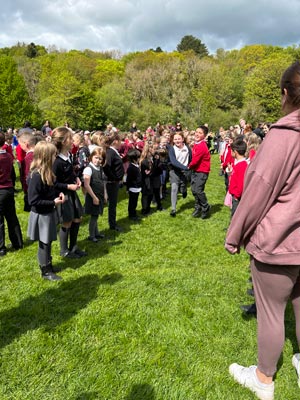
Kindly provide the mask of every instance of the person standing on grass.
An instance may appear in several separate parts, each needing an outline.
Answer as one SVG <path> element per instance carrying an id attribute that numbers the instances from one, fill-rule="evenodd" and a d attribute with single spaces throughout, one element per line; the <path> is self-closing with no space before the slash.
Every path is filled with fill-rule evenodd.
<path id="1" fill-rule="evenodd" d="M 169 174 L 171 186 L 171 209 L 170 216 L 175 217 L 176 215 L 176 208 L 178 193 L 179 190 L 183 198 L 187 198 L 187 189 L 188 179 L 187 175 L 189 171 L 188 165 L 191 161 L 192 156 L 192 152 L 190 148 L 186 145 L 184 140 L 184 136 L 182 132 L 177 132 L 172 136 L 171 141 L 172 145 L 168 145 L 169 167 L 170 171 Z"/>
<path id="2" fill-rule="evenodd" d="M 65 197 L 65 202 L 58 208 L 60 220 L 62 224 L 59 232 L 60 246 L 60 256 L 68 258 L 79 258 L 87 255 L 87 253 L 79 249 L 77 245 L 77 240 L 83 209 L 76 191 L 80 189 L 81 185 L 81 181 L 76 175 L 73 168 L 72 158 L 70 153 L 73 141 L 72 131 L 66 127 L 58 127 L 53 130 L 52 137 L 52 142 L 56 146 L 58 154 L 53 165 L 53 171 L 56 177 L 56 186 L 58 190 L 64 193 Z M 67 243 L 70 238 L 69 247 Z"/>
<path id="3" fill-rule="evenodd" d="M 273 379 L 284 344 L 285 338 L 284 315 L 288 300 L 291 299 L 296 321 L 296 335 L 299 346 L 300 342 L 300 242 L 299 238 L 300 226 L 300 65 L 298 60 L 284 72 L 281 79 L 282 109 L 286 115 L 273 125 L 260 147 L 259 151 L 247 169 L 242 199 L 232 219 L 226 238 L 225 248 L 232 254 L 237 254 L 242 245 L 251 256 L 251 269 L 257 312 L 257 324 L 258 360 L 257 366 L 244 367 L 235 363 L 229 367 L 230 373 L 238 383 L 250 389 L 260 400 L 274 400 L 274 384 Z M 298 384 L 300 384 L 300 353 L 295 353 L 292 358 L 292 363 L 298 373 Z"/>
<path id="4" fill-rule="evenodd" d="M 56 216 L 55 207 L 59 204 L 64 203 L 65 197 L 63 193 L 56 195 L 55 186 L 55 177 L 52 169 L 56 156 L 56 147 L 51 143 L 44 141 L 40 141 L 35 147 L 33 160 L 31 165 L 30 172 L 28 179 L 28 202 L 31 208 L 28 226 L 28 235 L 31 240 L 39 242 L 38 253 L 38 260 L 42 278 L 51 281 L 61 280 L 62 278 L 56 275 L 52 266 L 51 247 L 53 241 L 57 239 L 56 224 Z"/>
<path id="5" fill-rule="evenodd" d="M 105 137 L 106 153 L 106 162 L 103 168 L 107 179 L 106 187 L 108 199 L 108 220 L 110 229 L 116 231 L 120 232 L 122 229 L 116 222 L 118 195 L 119 190 L 124 174 L 124 169 L 123 162 L 118 150 L 120 149 L 121 145 L 121 139 L 119 135 L 115 132 Z"/>
<path id="6" fill-rule="evenodd" d="M 126 184 L 129 197 L 128 204 L 128 218 L 134 221 L 139 221 L 136 210 L 138 202 L 139 194 L 142 189 L 142 177 L 139 164 L 138 163 L 140 155 L 140 151 L 136 149 L 130 149 L 127 155 L 128 156 L 129 164 L 127 171 L 127 175 Z"/>
<path id="7" fill-rule="evenodd" d="M 211 156 L 205 140 L 208 133 L 208 128 L 204 125 L 197 127 L 194 137 L 195 142 L 192 149 L 192 159 L 188 166 L 189 169 L 192 170 L 191 179 L 191 189 L 195 199 L 195 207 L 194 211 L 192 215 L 194 218 L 201 217 L 203 219 L 207 218 L 211 207 L 208 203 L 206 195 L 204 191 L 205 187 L 209 174 L 210 170 Z"/>
<path id="8" fill-rule="evenodd" d="M 86 194 L 85 195 L 85 213 L 90 215 L 89 230 L 89 240 L 95 243 L 100 239 L 104 237 L 98 230 L 98 217 L 103 214 L 104 203 L 105 199 L 105 180 L 106 178 L 103 171 L 103 166 L 105 163 L 105 151 L 103 147 L 96 147 L 89 157 L 90 163 L 83 171 L 84 186 Z"/>
<path id="9" fill-rule="evenodd" d="M 11 172 L 13 167 L 13 157 L 3 149 L 5 142 L 5 136 L 3 132 L 0 132 L 0 257 L 6 255 L 7 251 L 5 244 L 5 230 L 4 219 L 7 222 L 8 232 L 10 240 L 14 249 L 21 249 L 23 246 L 23 241 L 22 234 L 18 218 L 16 212 L 14 195 L 14 191 Z"/>

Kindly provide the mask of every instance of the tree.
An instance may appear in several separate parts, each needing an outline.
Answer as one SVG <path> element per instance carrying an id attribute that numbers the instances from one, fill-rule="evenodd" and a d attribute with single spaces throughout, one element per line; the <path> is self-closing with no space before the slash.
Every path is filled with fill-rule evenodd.
<path id="1" fill-rule="evenodd" d="M 187 35 L 182 38 L 180 42 L 177 46 L 177 50 L 180 52 L 184 52 L 186 51 L 193 50 L 200 58 L 204 57 L 208 55 L 208 51 L 206 45 L 201 42 L 201 40 L 191 35 Z"/>

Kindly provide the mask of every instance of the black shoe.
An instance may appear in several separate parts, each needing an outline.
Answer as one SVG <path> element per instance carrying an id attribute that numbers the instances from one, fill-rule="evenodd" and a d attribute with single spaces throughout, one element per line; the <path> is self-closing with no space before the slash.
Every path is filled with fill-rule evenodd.
<path id="1" fill-rule="evenodd" d="M 247 294 L 250 296 L 254 297 L 254 289 L 253 288 L 249 288 L 247 291 Z"/>
<path id="2" fill-rule="evenodd" d="M 7 250 L 4 248 L 5 249 L 1 249 L 0 252 L 0 257 L 5 256 L 7 254 Z"/>
<path id="3" fill-rule="evenodd" d="M 104 239 L 105 237 L 105 235 L 103 234 L 99 234 L 101 233 L 95 235 L 96 239 Z"/>
<path id="4" fill-rule="evenodd" d="M 187 191 L 186 191 L 182 193 L 182 198 L 184 198 L 184 200 L 187 196 Z"/>
<path id="5" fill-rule="evenodd" d="M 59 254 L 62 255 L 60 256 L 64 258 L 77 259 L 81 257 L 77 254 L 68 250 L 66 252 Z"/>
<path id="6" fill-rule="evenodd" d="M 256 315 L 257 313 L 256 304 L 254 303 L 250 305 L 244 305 L 240 306 L 241 309 L 245 314 L 250 315 Z"/>
<path id="7" fill-rule="evenodd" d="M 205 219 L 208 218 L 209 214 L 210 214 L 211 206 L 209 205 L 208 209 L 204 212 L 202 212 L 201 217 L 201 219 Z"/>
<path id="8" fill-rule="evenodd" d="M 129 219 L 135 222 L 139 222 L 140 220 L 141 219 L 137 216 L 131 216 L 133 217 L 129 217 Z"/>
<path id="9" fill-rule="evenodd" d="M 98 239 L 95 237 L 91 237 L 90 235 L 87 239 L 92 242 L 94 243 L 98 243 Z"/>
<path id="10" fill-rule="evenodd" d="M 82 250 L 80 250 L 77 246 L 73 246 L 75 247 L 69 252 L 72 253 L 73 253 L 80 257 L 84 257 L 88 255 L 88 253 Z"/>
<path id="11" fill-rule="evenodd" d="M 252 283 L 252 278 L 251 276 L 248 280 L 248 283 Z"/>
<path id="12" fill-rule="evenodd" d="M 176 217 L 176 211 L 174 210 L 173 209 L 170 213 L 171 218 L 172 217 Z"/>
<path id="13" fill-rule="evenodd" d="M 43 279 L 51 281 L 55 281 L 62 280 L 62 278 L 61 277 L 56 275 L 53 271 L 53 268 L 51 264 L 50 264 L 46 266 L 40 266 L 41 271 L 41 275 Z"/>
<path id="14" fill-rule="evenodd" d="M 122 232 L 123 230 L 121 227 L 116 225 L 115 227 L 110 227 L 110 229 L 118 232 Z"/>
<path id="15" fill-rule="evenodd" d="M 201 213 L 200 209 L 195 209 L 193 213 L 192 212 L 192 217 L 196 218 L 200 217 Z"/>

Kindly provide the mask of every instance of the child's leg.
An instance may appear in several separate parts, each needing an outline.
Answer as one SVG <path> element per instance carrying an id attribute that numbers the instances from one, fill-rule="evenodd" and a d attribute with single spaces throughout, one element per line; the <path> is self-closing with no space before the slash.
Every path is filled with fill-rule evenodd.
<path id="1" fill-rule="evenodd" d="M 3 254 L 0 255 L 4 255 L 6 254 L 5 239 L 5 232 L 4 219 L 3 215 L 0 215 L 0 250 Z"/>
<path id="2" fill-rule="evenodd" d="M 40 241 L 39 240 L 38 255 L 38 261 L 40 266 L 48 266 L 50 262 L 49 258 L 49 254 L 51 250 L 51 247 L 49 250 L 49 244 L 44 243 Z"/>
<path id="3" fill-rule="evenodd" d="M 71 227 L 67 226 L 62 225 L 59 232 L 60 248 L 60 254 L 63 256 L 67 254 L 68 252 L 68 239 L 70 228 Z"/>
<path id="4" fill-rule="evenodd" d="M 172 182 L 171 187 L 171 206 L 172 210 L 176 211 L 177 198 L 178 192 L 178 184 L 176 182 Z"/>
<path id="5" fill-rule="evenodd" d="M 91 215 L 89 225 L 89 236 L 91 239 L 95 239 L 97 234 L 98 229 L 97 226 L 98 219 L 98 215 Z"/>
<path id="6" fill-rule="evenodd" d="M 87 253 L 84 251 L 80 250 L 77 246 L 77 241 L 80 223 L 80 220 L 77 220 L 77 219 L 73 221 L 70 230 L 70 244 L 69 249 L 71 253 L 76 255 L 80 257 L 87 256 Z"/>
<path id="7" fill-rule="evenodd" d="M 153 191 L 154 196 L 157 206 L 157 210 L 162 210 L 162 207 L 160 195 L 160 187 L 156 188 L 154 188 Z"/>

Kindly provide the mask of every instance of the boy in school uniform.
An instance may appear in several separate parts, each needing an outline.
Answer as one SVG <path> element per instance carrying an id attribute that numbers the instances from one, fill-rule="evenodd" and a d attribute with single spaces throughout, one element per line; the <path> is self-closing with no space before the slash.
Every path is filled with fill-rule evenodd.
<path id="1" fill-rule="evenodd" d="M 19 249 L 23 247 L 23 240 L 20 225 L 16 213 L 13 184 L 11 174 L 13 166 L 13 157 L 3 148 L 5 144 L 5 135 L 0 131 L 0 256 L 5 256 L 7 251 L 5 244 L 5 231 L 4 218 L 6 221 L 10 240 L 14 249 Z"/>
<path id="2" fill-rule="evenodd" d="M 245 157 L 245 154 L 247 149 L 247 145 L 243 139 L 239 138 L 234 141 L 231 145 L 231 149 L 232 155 L 234 159 L 234 162 L 232 166 L 227 169 L 231 170 L 228 190 L 232 197 L 232 202 L 231 217 L 233 216 L 237 208 L 241 198 L 243 192 L 244 178 L 246 170 L 248 166 L 248 163 Z"/>
<path id="3" fill-rule="evenodd" d="M 129 161 L 129 165 L 127 171 L 127 177 L 126 182 L 127 190 L 129 195 L 128 206 L 128 218 L 134 221 L 138 221 L 139 219 L 137 215 L 136 210 L 139 194 L 142 189 L 142 177 L 140 169 L 138 162 L 140 155 L 140 151 L 136 149 L 132 149 L 128 151 L 127 156 Z"/>

